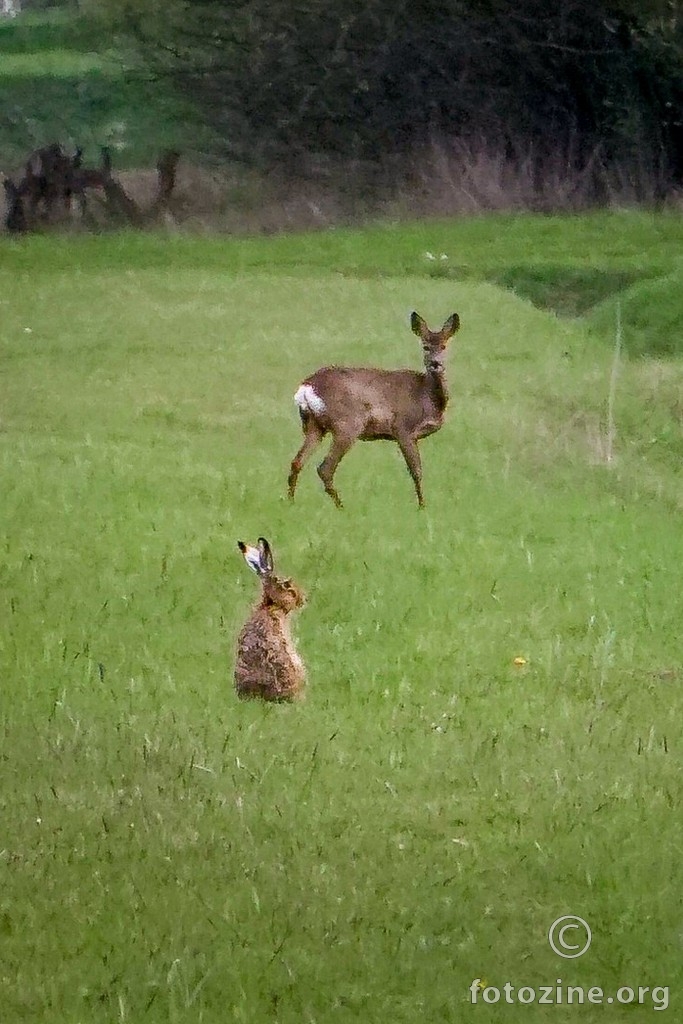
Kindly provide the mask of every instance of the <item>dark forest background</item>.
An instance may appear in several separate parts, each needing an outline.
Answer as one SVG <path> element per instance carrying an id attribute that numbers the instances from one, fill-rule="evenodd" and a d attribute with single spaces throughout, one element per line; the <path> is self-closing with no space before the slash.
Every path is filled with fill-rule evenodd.
<path id="1" fill-rule="evenodd" d="M 58 3 L 24 0 L 23 11 L 67 8 L 74 14 L 85 46 L 119 62 L 119 78 L 91 77 L 78 86 L 79 108 L 60 132 L 87 146 L 111 141 L 101 127 L 107 106 L 118 112 L 109 121 L 125 124 L 130 136 L 115 154 L 119 167 L 145 166 L 146 149 L 178 148 L 193 165 L 250 169 L 262 180 L 327 182 L 336 195 L 409 195 L 418 214 L 421 190 L 430 196 L 424 210 L 515 207 L 564 208 L 678 197 L 683 186 L 683 14 L 679 0 L 373 0 L 87 0 Z M 15 89 L 17 153 L 48 140 L 46 127 L 29 139 L 25 127 L 36 111 Z M 32 46 L 41 30 L 32 28 Z M 35 98 L 33 82 L 25 88 Z"/>
<path id="2" fill-rule="evenodd" d="M 152 74 L 164 77 L 196 104 L 203 121 L 215 130 L 216 147 L 228 158 L 257 165 L 299 168 L 312 159 L 363 161 L 381 166 L 387 174 L 416 162 L 429 146 L 482 148 L 512 161 L 525 161 L 540 178 L 558 162 L 589 178 L 597 191 L 606 170 L 618 167 L 620 172 L 663 193 L 683 180 L 683 20 L 680 3 L 667 0 L 471 0 L 315 0 L 253 0 L 126 3 L 92 0 L 84 8 L 135 40 L 139 60 Z"/>

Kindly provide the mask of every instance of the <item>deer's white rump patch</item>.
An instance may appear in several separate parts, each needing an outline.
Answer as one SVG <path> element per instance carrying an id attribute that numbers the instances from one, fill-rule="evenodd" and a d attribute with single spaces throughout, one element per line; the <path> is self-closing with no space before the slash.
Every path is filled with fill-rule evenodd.
<path id="1" fill-rule="evenodd" d="M 317 393 L 311 384 L 302 384 L 297 390 L 294 396 L 294 401 L 302 412 L 308 412 L 316 415 L 320 415 L 326 411 L 326 406 L 323 400 Z"/>

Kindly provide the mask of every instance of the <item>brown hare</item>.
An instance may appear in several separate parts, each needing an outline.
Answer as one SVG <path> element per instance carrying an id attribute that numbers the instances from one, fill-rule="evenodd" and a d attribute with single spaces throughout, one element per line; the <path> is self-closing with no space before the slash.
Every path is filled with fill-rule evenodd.
<path id="1" fill-rule="evenodd" d="M 305 668 L 292 639 L 288 618 L 289 613 L 304 606 L 305 594 L 292 580 L 274 575 L 273 557 L 267 539 L 260 537 L 257 547 L 238 542 L 238 546 L 250 568 L 260 577 L 262 588 L 261 599 L 239 634 L 235 672 L 235 686 L 238 696 L 243 699 L 258 698 L 268 701 L 282 702 L 297 700 L 302 696 L 305 680 Z"/>

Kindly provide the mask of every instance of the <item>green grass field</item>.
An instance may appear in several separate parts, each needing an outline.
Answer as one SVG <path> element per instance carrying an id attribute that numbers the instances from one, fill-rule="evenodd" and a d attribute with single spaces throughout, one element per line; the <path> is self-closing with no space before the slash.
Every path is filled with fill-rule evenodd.
<path id="1" fill-rule="evenodd" d="M 682 933 L 680 836 L 682 711 L 681 484 L 683 401 L 680 355 L 661 355 L 680 326 L 679 221 L 621 215 L 595 218 L 507 218 L 244 241 L 125 235 L 0 241 L 1 678 L 0 1001 L 3 1022 L 341 1022 L 646 1020 L 654 1005 L 621 1006 L 614 995 L 621 986 L 669 986 L 669 1016 L 680 1014 Z M 287 469 L 301 437 L 292 395 L 303 375 L 327 362 L 420 366 L 420 348 L 407 323 L 413 307 L 435 326 L 455 309 L 463 320 L 448 362 L 452 401 L 445 429 L 422 444 L 427 509 L 420 513 L 398 450 L 390 444 L 357 445 L 338 469 L 342 512 L 325 497 L 311 463 L 302 475 L 295 505 L 285 500 Z M 310 675 L 307 701 L 296 708 L 239 704 L 232 691 L 233 642 L 258 590 L 235 545 L 267 535 L 279 565 L 309 592 L 295 631 Z M 612 1006 L 471 1005 L 469 988 L 478 977 L 489 986 L 601 986 Z M 563 961 L 548 946 L 551 922 L 570 913 L 589 921 L 594 941 L 584 957 Z M 625 344 L 616 379 L 613 439 L 606 419 L 618 297 Z M 424 251 L 450 256 L 435 267 Z M 585 319 L 557 315 L 569 305 Z"/>

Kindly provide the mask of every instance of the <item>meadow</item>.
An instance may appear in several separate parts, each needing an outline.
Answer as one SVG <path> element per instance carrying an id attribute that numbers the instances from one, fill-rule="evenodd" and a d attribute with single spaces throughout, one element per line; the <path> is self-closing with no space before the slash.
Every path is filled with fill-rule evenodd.
<path id="1" fill-rule="evenodd" d="M 683 407 L 680 337 L 680 221 L 676 216 L 617 213 L 574 218 L 499 217 L 253 239 L 125 235 L 0 239 L 1 678 L 0 999 L 3 1024 L 125 1021 L 366 1022 L 650 1020 L 654 1004 L 620 1006 L 617 989 L 668 986 L 670 1014 L 681 1004 L 683 927 L 681 839 L 681 471 Z M 302 474 L 295 504 L 286 501 L 286 477 L 301 434 L 292 396 L 303 375 L 327 362 L 419 367 L 421 350 L 407 323 L 414 308 L 436 327 L 454 310 L 462 319 L 448 362 L 452 398 L 446 427 L 422 444 L 426 509 L 419 512 L 399 451 L 391 444 L 356 445 L 335 478 L 346 507 L 339 512 L 325 496 L 311 463 Z M 309 593 L 295 628 L 309 674 L 307 700 L 297 707 L 239 703 L 232 690 L 234 640 L 259 590 L 235 545 L 263 534 L 273 543 L 277 565 Z M 612 1005 L 567 1006 L 470 1003 L 473 979 L 485 986 L 601 986 Z M 592 948 L 581 958 L 562 960 L 549 948 L 548 929 L 562 915 L 582 916 L 592 927 Z M 618 308 L 624 337 L 619 362 L 613 363 Z"/>

